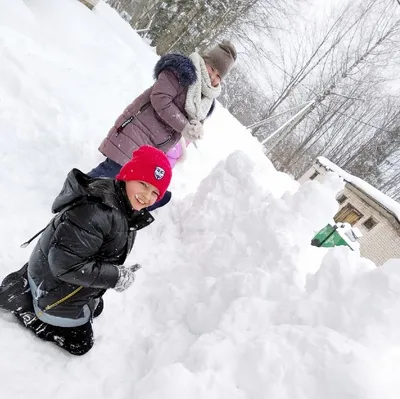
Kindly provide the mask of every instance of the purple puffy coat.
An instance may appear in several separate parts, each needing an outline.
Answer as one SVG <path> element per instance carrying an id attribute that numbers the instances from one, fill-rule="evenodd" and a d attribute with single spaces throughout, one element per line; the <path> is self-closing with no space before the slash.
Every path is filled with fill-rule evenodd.
<path id="1" fill-rule="evenodd" d="M 196 69 L 193 63 L 188 57 L 178 54 L 167 54 L 159 59 L 155 67 L 154 75 L 156 82 L 133 101 L 118 118 L 99 148 L 101 153 L 115 162 L 122 165 L 131 159 L 133 151 L 143 145 L 150 145 L 167 152 L 178 143 L 181 137 L 181 132 L 189 121 L 185 109 L 185 105 L 188 87 L 197 81 Z M 209 116 L 214 108 L 214 102 L 209 112 Z"/>

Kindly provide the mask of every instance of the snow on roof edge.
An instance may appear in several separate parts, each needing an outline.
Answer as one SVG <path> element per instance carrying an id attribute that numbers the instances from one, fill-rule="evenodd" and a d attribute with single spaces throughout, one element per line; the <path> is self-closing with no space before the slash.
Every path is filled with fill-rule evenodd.
<path id="1" fill-rule="evenodd" d="M 360 178 L 356 177 L 345 171 L 335 164 L 324 157 L 317 157 L 317 162 L 327 169 L 334 172 L 339 174 L 344 180 L 352 184 L 364 192 L 393 215 L 397 220 L 400 224 L 400 203 L 391 198 Z"/>

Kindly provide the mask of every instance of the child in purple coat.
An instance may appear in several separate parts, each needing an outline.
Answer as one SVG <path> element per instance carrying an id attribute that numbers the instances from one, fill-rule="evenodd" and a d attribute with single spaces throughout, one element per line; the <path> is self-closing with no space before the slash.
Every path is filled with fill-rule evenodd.
<path id="1" fill-rule="evenodd" d="M 179 142 L 166 153 L 168 159 L 172 168 L 174 168 L 178 161 L 182 162 L 186 157 L 187 146 L 191 143 L 182 138 L 181 138 Z M 156 202 L 156 203 L 147 209 L 150 211 L 154 210 L 167 204 L 171 199 L 172 195 L 170 191 L 166 191 L 165 195 L 161 199 L 161 200 Z"/>
<path id="2" fill-rule="evenodd" d="M 171 166 L 173 169 L 178 161 L 183 161 L 186 157 L 187 146 L 191 143 L 184 139 L 181 139 L 174 147 L 169 150 L 166 154 Z"/>

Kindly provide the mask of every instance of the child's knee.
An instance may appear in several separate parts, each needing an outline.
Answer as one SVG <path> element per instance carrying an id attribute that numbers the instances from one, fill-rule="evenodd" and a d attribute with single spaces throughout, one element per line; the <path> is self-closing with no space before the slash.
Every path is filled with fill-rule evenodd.
<path id="1" fill-rule="evenodd" d="M 90 322 L 89 322 L 82 326 L 71 328 L 63 328 L 55 329 L 52 333 L 52 339 L 54 343 L 71 354 L 75 356 L 81 356 L 85 354 L 92 348 L 94 343 L 92 326 Z"/>
<path id="2" fill-rule="evenodd" d="M 84 345 L 73 345 L 67 348 L 65 346 L 64 349 L 65 349 L 71 354 L 75 356 L 80 356 L 84 355 L 90 351 L 94 344 L 94 343 L 92 340 L 91 342 Z"/>
<path id="3" fill-rule="evenodd" d="M 81 341 L 57 343 L 56 339 L 55 341 L 56 343 L 71 354 L 75 356 L 81 356 L 85 354 L 90 351 L 94 344 L 93 336 L 89 336 Z"/>

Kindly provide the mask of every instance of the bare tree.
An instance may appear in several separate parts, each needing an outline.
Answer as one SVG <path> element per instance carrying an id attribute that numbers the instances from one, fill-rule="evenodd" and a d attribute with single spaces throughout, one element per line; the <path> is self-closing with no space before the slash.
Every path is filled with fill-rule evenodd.
<path id="1" fill-rule="evenodd" d="M 330 97 L 339 94 L 338 98 L 342 98 L 334 108 L 334 112 L 340 112 L 341 108 L 348 107 L 349 96 L 359 97 L 361 89 L 368 83 L 372 88 L 376 83 L 375 79 L 365 79 L 372 76 L 374 71 L 385 65 L 393 40 L 398 40 L 399 30 L 399 21 L 393 17 L 393 9 L 387 6 L 381 9 L 381 1 L 372 0 L 360 9 L 355 19 L 353 15 L 351 26 L 355 31 L 338 45 L 335 46 L 335 50 L 329 56 L 330 60 L 316 66 L 319 76 L 313 86 L 309 85 L 305 90 L 315 96 L 313 105 L 291 128 L 292 130 L 297 126 L 316 108 Z M 290 156 L 290 161 L 284 166 L 289 170 L 308 149 L 324 136 L 328 124 L 332 119 L 332 103 L 318 112 L 319 117 L 314 124 L 314 129 L 307 131 L 307 135 L 302 142 Z M 365 26 L 373 14 L 376 22 L 366 35 Z M 378 15 L 374 14 L 378 9 L 382 12 Z"/>

